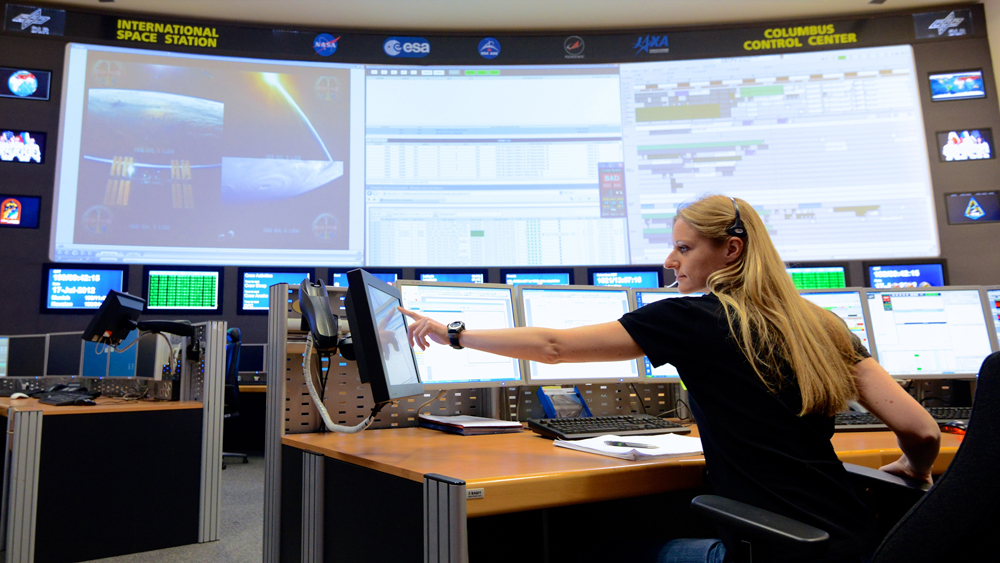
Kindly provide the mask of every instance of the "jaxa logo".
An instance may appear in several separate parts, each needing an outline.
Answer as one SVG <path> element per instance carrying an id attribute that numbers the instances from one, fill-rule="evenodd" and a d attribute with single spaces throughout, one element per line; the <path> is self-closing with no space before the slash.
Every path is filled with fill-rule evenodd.
<path id="1" fill-rule="evenodd" d="M 22 209 L 20 201 L 14 198 L 10 198 L 3 201 L 0 205 L 0 224 L 7 225 L 19 225 L 21 221 Z"/>
<path id="2" fill-rule="evenodd" d="M 648 35 L 644 37 L 640 36 L 632 47 L 636 51 L 635 56 L 641 53 L 652 54 L 669 53 L 668 36 L 654 36 Z"/>
<path id="3" fill-rule="evenodd" d="M 37 8 L 30 6 L 7 5 L 7 22 L 5 26 L 7 31 L 11 31 L 47 35 L 62 35 L 65 21 L 65 12 L 60 10 Z"/>
<path id="4" fill-rule="evenodd" d="M 419 37 L 390 37 L 383 42 L 383 49 L 386 54 L 391 57 L 396 57 L 419 58 L 425 57 L 431 52 L 431 45 L 426 39 Z"/>

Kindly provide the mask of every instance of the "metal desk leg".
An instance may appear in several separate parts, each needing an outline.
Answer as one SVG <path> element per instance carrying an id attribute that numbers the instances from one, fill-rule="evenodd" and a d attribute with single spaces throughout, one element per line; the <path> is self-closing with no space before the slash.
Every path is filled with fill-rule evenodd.
<path id="1" fill-rule="evenodd" d="M 324 557 L 323 546 L 324 528 L 325 456 L 314 454 L 310 452 L 303 452 L 302 481 L 302 520 L 301 524 L 302 538 L 301 559 L 302 563 L 321 563 Z"/>
<path id="2" fill-rule="evenodd" d="M 426 474 L 424 478 L 424 563 L 468 563 L 469 559 L 468 551 L 466 499 L 466 485 L 464 481 L 436 474 Z"/>
<path id="3" fill-rule="evenodd" d="M 34 559 L 39 466 L 43 415 L 41 411 L 18 411 L 11 408 L 8 413 L 8 439 L 10 443 L 10 455 L 9 480 L 4 486 L 8 494 L 5 499 L 6 517 L 6 563 L 31 563 Z"/>

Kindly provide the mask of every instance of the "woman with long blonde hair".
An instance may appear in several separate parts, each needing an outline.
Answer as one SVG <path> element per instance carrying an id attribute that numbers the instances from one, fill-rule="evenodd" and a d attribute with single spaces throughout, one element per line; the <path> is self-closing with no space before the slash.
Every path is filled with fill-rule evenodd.
<path id="1" fill-rule="evenodd" d="M 657 301 L 608 323 L 563 330 L 532 327 L 510 329 L 449 331 L 445 325 L 403 309 L 414 321 L 409 328 L 410 344 L 425 349 L 430 341 L 547 363 L 627 360 L 647 356 L 654 367 L 668 362 L 676 367 L 689 392 L 692 412 L 702 441 L 711 485 L 716 493 L 814 525 L 831 533 L 830 550 L 810 561 L 863 562 L 876 545 L 867 509 L 854 493 L 831 444 L 834 414 L 846 409 L 848 400 L 856 399 L 895 431 L 903 456 L 882 470 L 930 482 L 930 470 L 939 448 L 940 432 L 931 416 L 883 370 L 840 319 L 799 296 L 757 212 L 744 201 L 715 194 L 678 209 L 673 226 L 673 248 L 663 266 L 674 271 L 680 293 L 702 292 L 702 296 Z M 721 562 L 732 540 L 722 529 L 722 540 L 679 540 L 668 543 L 658 557 L 660 563 Z M 771 560 L 784 561 L 778 553 Z"/>

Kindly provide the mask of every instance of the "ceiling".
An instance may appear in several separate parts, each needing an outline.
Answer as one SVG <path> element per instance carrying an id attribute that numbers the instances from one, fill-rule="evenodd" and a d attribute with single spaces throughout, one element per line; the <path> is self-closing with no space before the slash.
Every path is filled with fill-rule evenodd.
<path id="1" fill-rule="evenodd" d="M 956 4 L 968 4 L 968 0 L 887 0 L 880 4 L 871 4 L 869 0 L 118 0 L 100 2 L 96 0 L 62 0 L 58 2 L 23 0 L 23 4 L 59 4 L 97 9 L 259 23 L 286 26 L 328 27 L 332 30 L 365 29 L 445 31 L 535 31 L 556 30 L 573 31 L 685 26 L 805 18 L 821 16 L 866 14 Z"/>

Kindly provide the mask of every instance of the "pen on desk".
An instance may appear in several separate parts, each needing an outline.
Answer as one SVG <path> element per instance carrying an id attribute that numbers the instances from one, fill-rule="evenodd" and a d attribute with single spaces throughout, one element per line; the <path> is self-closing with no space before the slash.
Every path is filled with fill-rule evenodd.
<path id="1" fill-rule="evenodd" d="M 650 449 L 658 449 L 658 446 L 654 445 L 639 443 L 628 442 L 618 441 L 605 441 L 604 443 L 607 445 L 619 447 L 637 448 Z"/>

